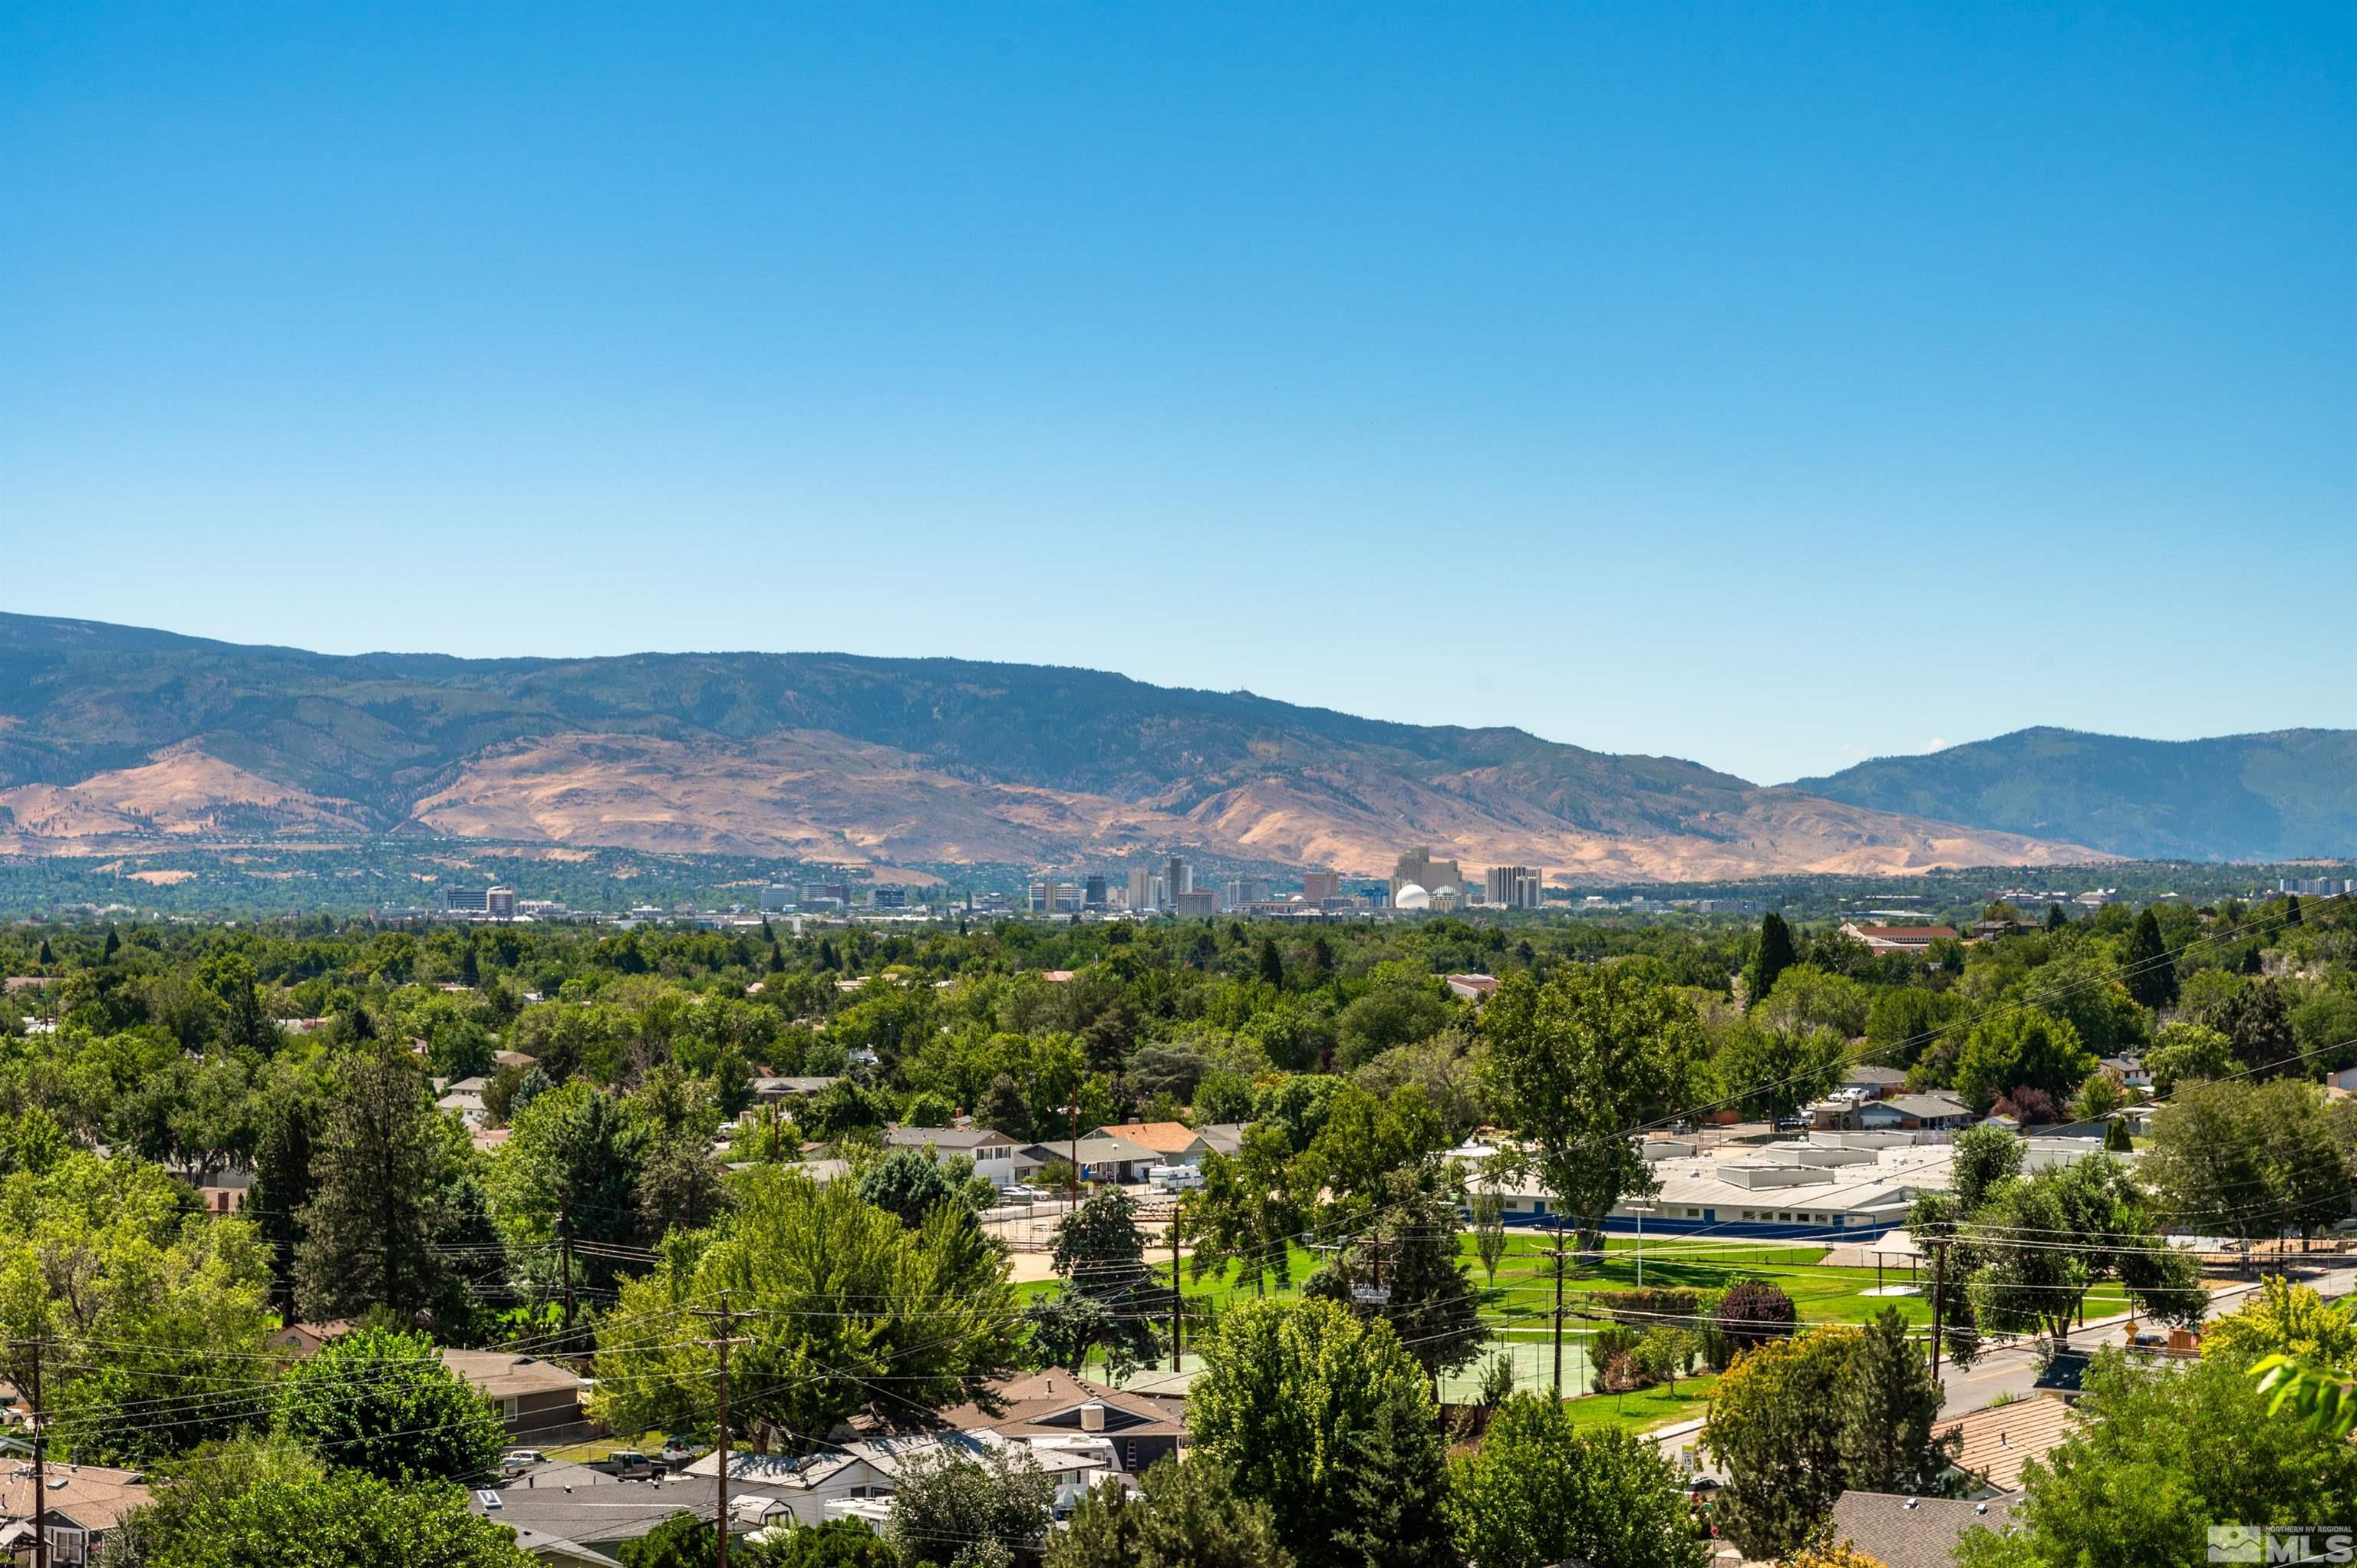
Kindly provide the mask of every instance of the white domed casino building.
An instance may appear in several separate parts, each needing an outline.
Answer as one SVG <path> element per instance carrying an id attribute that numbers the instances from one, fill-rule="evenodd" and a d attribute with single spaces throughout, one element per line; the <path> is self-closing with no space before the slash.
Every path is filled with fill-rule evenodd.
<path id="1" fill-rule="evenodd" d="M 1420 885 L 1409 882 L 1397 888 L 1391 898 L 1394 909 L 1406 911 L 1426 910 L 1431 907 L 1431 895 Z"/>

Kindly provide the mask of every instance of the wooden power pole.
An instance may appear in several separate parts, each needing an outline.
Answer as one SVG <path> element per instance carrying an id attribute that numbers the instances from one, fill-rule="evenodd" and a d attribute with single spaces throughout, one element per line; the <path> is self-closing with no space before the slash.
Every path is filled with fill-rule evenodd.
<path id="1" fill-rule="evenodd" d="M 1553 1372 L 1555 1395 L 1559 1402 L 1563 1396 L 1564 1265 L 1562 1215 L 1553 1216 L 1555 1240 L 1554 1252 Z"/>
<path id="2" fill-rule="evenodd" d="M 1935 1275 L 1932 1337 L 1931 1373 L 1935 1383 L 1939 1378 L 1943 1321 L 1945 1260 L 1947 1242 L 1945 1237 L 1933 1241 L 1935 1255 Z"/>
<path id="3" fill-rule="evenodd" d="M 731 1310 L 729 1293 L 724 1289 L 718 1309 L 690 1309 L 691 1316 L 710 1319 L 718 1324 L 718 1337 L 705 1342 L 716 1348 L 717 1356 L 717 1568 L 728 1568 L 731 1521 L 728 1501 L 729 1456 L 728 1393 L 728 1353 L 731 1347 L 747 1341 L 733 1337 L 732 1331 L 738 1322 L 749 1320 L 754 1314 Z"/>

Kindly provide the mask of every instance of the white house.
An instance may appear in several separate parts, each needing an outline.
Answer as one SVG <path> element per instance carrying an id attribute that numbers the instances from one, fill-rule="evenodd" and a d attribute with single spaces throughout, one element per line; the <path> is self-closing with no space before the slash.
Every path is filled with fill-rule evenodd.
<path id="1" fill-rule="evenodd" d="M 937 1159 L 943 1153 L 971 1157 L 976 1174 L 998 1187 L 1012 1186 L 1017 1179 L 1015 1142 L 1007 1135 L 988 1128 L 932 1128 L 894 1127 L 887 1131 L 885 1141 L 888 1146 L 930 1149 Z"/>
<path id="2" fill-rule="evenodd" d="M 974 1459 L 993 1448 L 1022 1448 L 1054 1479 L 1058 1511 L 1073 1508 L 1097 1480 L 1118 1468 L 1109 1444 L 1101 1441 L 1092 1448 L 1023 1443 L 986 1429 L 855 1439 L 797 1456 L 732 1451 L 728 1460 L 733 1511 L 741 1522 L 767 1528 L 792 1520 L 810 1526 L 850 1511 L 844 1504 L 888 1505 L 902 1466 L 944 1447 Z M 717 1477 L 717 1453 L 700 1457 L 683 1473 L 689 1477 Z"/>

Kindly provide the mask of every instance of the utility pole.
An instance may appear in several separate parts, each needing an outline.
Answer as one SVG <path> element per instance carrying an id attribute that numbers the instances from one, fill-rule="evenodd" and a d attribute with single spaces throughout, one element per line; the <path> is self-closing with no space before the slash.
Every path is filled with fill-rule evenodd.
<path id="1" fill-rule="evenodd" d="M 1947 1242 L 1945 1237 L 1934 1240 L 1935 1261 L 1934 1308 L 1932 1338 L 1931 1373 L 1934 1381 L 1938 1381 L 1943 1325 L 1945 1260 Z"/>
<path id="2" fill-rule="evenodd" d="M 1563 1356 L 1564 1294 L 1563 1217 L 1558 1213 L 1553 1216 L 1555 1240 L 1554 1253 L 1555 1298 L 1553 1316 L 1553 1379 L 1555 1398 L 1560 1402 L 1563 1392 L 1562 1360 Z"/>
<path id="3" fill-rule="evenodd" d="M 33 1498 L 29 1512 L 34 1531 L 34 1568 L 50 1568 L 49 1539 L 44 1520 L 48 1492 L 45 1461 L 45 1420 L 42 1388 L 42 1369 L 47 1343 L 44 1337 L 23 1342 L 32 1352 L 27 1391 L 31 1422 L 32 1478 Z"/>
<path id="4" fill-rule="evenodd" d="M 1078 1201 L 1077 1192 L 1080 1176 L 1080 1168 L 1077 1157 L 1077 1129 L 1079 1106 L 1076 1094 L 1070 1107 L 1070 1176 L 1068 1183 L 1068 1206 L 1076 1211 Z"/>
<path id="5" fill-rule="evenodd" d="M 728 1351 L 732 1346 L 748 1342 L 730 1335 L 737 1323 L 752 1318 L 752 1313 L 731 1311 L 728 1291 L 722 1291 L 719 1309 L 690 1309 L 690 1315 L 716 1321 L 719 1326 L 719 1337 L 705 1342 L 716 1348 L 717 1355 L 717 1568 L 727 1568 L 730 1541 L 730 1521 L 728 1499 L 729 1435 L 727 1407 L 728 1376 Z"/>
<path id="6" fill-rule="evenodd" d="M 1181 1285 L 1179 1251 L 1181 1200 L 1174 1198 L 1169 1229 L 1172 1265 L 1171 1302 L 1171 1331 L 1172 1371 L 1176 1376 L 1181 1369 L 1181 1343 L 1183 1300 Z"/>
<path id="7" fill-rule="evenodd" d="M 558 1219 L 562 1278 L 564 1342 L 570 1350 L 576 1309 L 572 1238 L 569 1218 L 569 1196 L 560 1196 Z"/>

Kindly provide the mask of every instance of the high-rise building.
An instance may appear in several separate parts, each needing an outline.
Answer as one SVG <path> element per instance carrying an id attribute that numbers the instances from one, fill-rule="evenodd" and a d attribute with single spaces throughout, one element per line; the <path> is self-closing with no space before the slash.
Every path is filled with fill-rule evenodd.
<path id="1" fill-rule="evenodd" d="M 1207 918 L 1214 917 L 1219 913 L 1217 895 L 1209 890 L 1196 891 L 1189 889 L 1175 896 L 1170 901 L 1174 914 L 1182 918 Z"/>
<path id="2" fill-rule="evenodd" d="M 1082 888 L 1080 884 L 1072 882 L 1058 882 L 1054 886 L 1053 908 L 1058 912 L 1077 912 L 1082 908 Z"/>
<path id="3" fill-rule="evenodd" d="M 1313 871 L 1304 874 L 1304 902 L 1313 908 L 1321 907 L 1327 900 L 1342 897 L 1342 880 L 1339 873 Z"/>
<path id="4" fill-rule="evenodd" d="M 800 889 L 801 902 L 805 907 L 823 906 L 846 907 L 851 903 L 849 884 L 829 883 L 802 885 Z"/>
<path id="5" fill-rule="evenodd" d="M 1046 881 L 1035 881 L 1029 884 L 1028 904 L 1028 910 L 1032 912 L 1052 912 L 1055 885 Z"/>
<path id="6" fill-rule="evenodd" d="M 1106 907 L 1109 901 L 1108 879 L 1103 875 L 1093 875 L 1085 877 L 1083 886 L 1083 905 L 1085 908 L 1101 910 Z"/>
<path id="7" fill-rule="evenodd" d="M 1128 875 L 1129 906 L 1132 911 L 1141 913 L 1157 911 L 1165 906 L 1164 876 L 1147 868 L 1133 868 Z"/>
<path id="8" fill-rule="evenodd" d="M 1254 904 L 1267 900 L 1269 894 L 1268 882 L 1262 878 L 1241 877 L 1225 880 L 1222 888 L 1222 907 L 1227 909 L 1247 909 Z"/>
<path id="9" fill-rule="evenodd" d="M 1462 878 L 1456 861 L 1452 859 L 1437 860 L 1432 858 L 1426 846 L 1418 846 L 1399 855 L 1389 886 L 1389 892 L 1395 905 L 1400 890 L 1412 885 L 1422 888 L 1428 894 L 1436 894 L 1445 889 L 1462 888 Z"/>
<path id="10" fill-rule="evenodd" d="M 872 908 L 904 908 L 908 907 L 908 891 L 905 886 L 897 885 L 877 885 L 872 887 L 870 900 Z"/>
<path id="11" fill-rule="evenodd" d="M 512 920 L 516 915 L 516 895 L 512 889 L 505 886 L 493 886 L 485 891 L 485 913 L 490 918 L 496 920 Z"/>
<path id="12" fill-rule="evenodd" d="M 1492 866 L 1487 873 L 1484 890 L 1487 903 L 1493 908 L 1536 909 L 1543 907 L 1543 874 L 1531 866 Z"/>
<path id="13" fill-rule="evenodd" d="M 765 886 L 761 894 L 760 908 L 764 913 L 789 911 L 796 907 L 796 889 L 791 886 L 771 884 Z"/>
<path id="14" fill-rule="evenodd" d="M 1164 873 L 1164 893 L 1166 901 L 1174 907 L 1178 898 L 1194 890 L 1193 868 L 1179 856 L 1174 854 L 1168 859 Z"/>
<path id="15" fill-rule="evenodd" d="M 486 889 L 452 886 L 443 889 L 441 908 L 444 913 L 460 915 L 485 915 L 489 914 L 488 893 Z"/>

